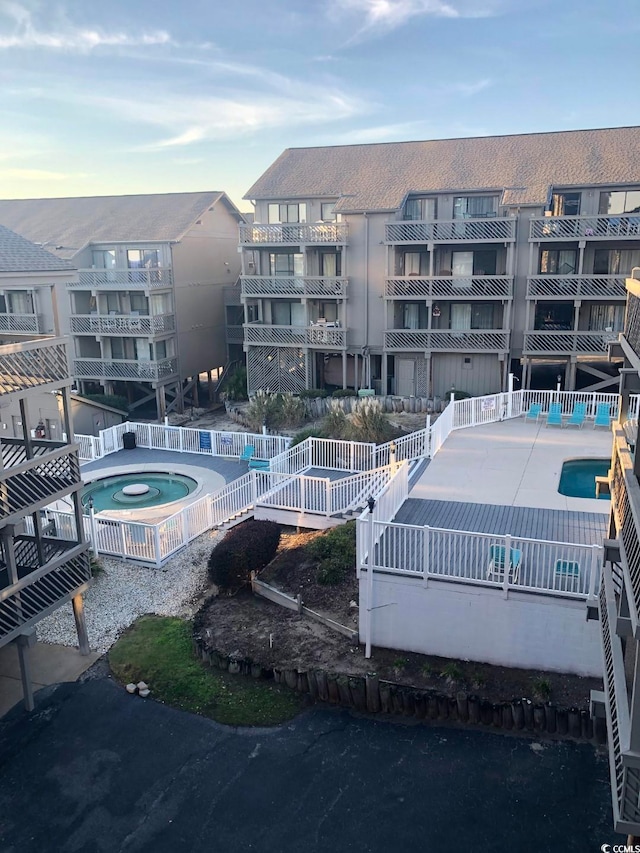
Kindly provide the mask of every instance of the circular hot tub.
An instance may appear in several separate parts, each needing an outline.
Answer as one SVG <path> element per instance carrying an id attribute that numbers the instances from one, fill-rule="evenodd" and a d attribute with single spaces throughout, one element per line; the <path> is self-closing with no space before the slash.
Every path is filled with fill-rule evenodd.
<path id="1" fill-rule="evenodd" d="M 199 487 L 197 481 L 187 476 L 180 474 L 148 473 L 139 472 L 130 474 L 116 475 L 97 480 L 87 485 L 82 491 L 82 504 L 87 509 L 91 498 L 96 512 L 107 510 L 139 509 L 161 505 L 185 498 Z"/>

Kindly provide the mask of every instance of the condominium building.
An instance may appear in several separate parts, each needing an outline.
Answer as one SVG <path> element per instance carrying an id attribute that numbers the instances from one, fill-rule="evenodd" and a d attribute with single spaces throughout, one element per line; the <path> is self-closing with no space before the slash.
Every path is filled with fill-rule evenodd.
<path id="1" fill-rule="evenodd" d="M 250 389 L 297 391 L 311 387 L 370 387 L 383 394 L 442 396 L 453 388 L 476 395 L 504 389 L 509 371 L 520 377 L 523 386 L 599 390 L 617 385 L 617 366 L 607 360 L 607 344 L 623 327 L 626 274 L 640 261 L 640 164 L 635 154 L 635 128 L 622 128 L 510 136 L 286 150 L 245 195 L 255 204 L 255 222 L 241 225 L 243 333 Z"/>
<path id="2" fill-rule="evenodd" d="M 56 290 L 49 282 L 38 291 L 36 305 L 25 297 L 21 301 L 0 302 L 0 330 L 15 328 L 17 321 L 8 315 L 30 311 L 54 318 L 43 331 L 72 335 L 71 372 L 83 393 L 101 392 L 126 396 L 131 410 L 153 403 L 159 418 L 172 409 L 182 409 L 185 393 L 198 405 L 196 377 L 225 365 L 224 288 L 236 282 L 240 268 L 237 246 L 238 223 L 243 221 L 241 214 L 222 191 L 103 197 L 11 200 L 0 201 L 0 223 L 44 248 L 66 265 L 75 267 L 78 273 Z M 55 297 L 55 308 L 48 309 L 46 286 Z"/>

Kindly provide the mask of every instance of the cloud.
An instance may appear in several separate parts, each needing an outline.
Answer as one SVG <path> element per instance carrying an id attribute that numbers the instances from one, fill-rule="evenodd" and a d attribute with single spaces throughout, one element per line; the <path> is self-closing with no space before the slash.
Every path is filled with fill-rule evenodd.
<path id="1" fill-rule="evenodd" d="M 417 138 L 428 129 L 428 123 L 425 121 L 413 121 L 360 128 L 341 134 L 341 142 L 348 144 L 370 143 L 392 141 L 396 141 L 403 137 L 410 135 Z"/>
<path id="2" fill-rule="evenodd" d="M 492 85 L 493 81 L 488 78 L 484 78 L 477 81 L 469 82 L 463 82 L 448 84 L 442 87 L 442 91 L 447 93 L 458 94 L 469 97 L 479 93 Z"/>
<path id="3" fill-rule="evenodd" d="M 38 48 L 66 52 L 88 53 L 96 48 L 162 45 L 171 43 L 171 36 L 165 31 L 161 30 L 142 32 L 132 34 L 124 31 L 104 31 L 97 28 L 85 28 L 75 26 L 62 17 L 56 27 L 51 29 L 40 28 L 34 23 L 32 12 L 24 6 L 11 2 L 2 2 L 0 6 L 0 12 L 14 23 L 13 32 L 0 34 L 0 49 L 31 49 Z"/>
<path id="4" fill-rule="evenodd" d="M 9 169 L 0 169 L 0 178 L 14 178 L 22 180 L 47 181 L 58 181 L 67 180 L 71 178 L 78 178 L 87 177 L 87 175 L 78 173 L 74 174 L 36 169 L 11 168 Z"/>

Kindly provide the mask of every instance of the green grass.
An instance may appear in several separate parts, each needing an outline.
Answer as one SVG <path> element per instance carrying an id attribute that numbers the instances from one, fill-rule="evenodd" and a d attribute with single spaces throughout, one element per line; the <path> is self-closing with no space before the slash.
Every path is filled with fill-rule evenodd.
<path id="1" fill-rule="evenodd" d="M 242 726 L 274 725 L 290 719 L 300 711 L 303 698 L 283 686 L 211 669 L 196 659 L 193 652 L 191 623 L 177 618 L 147 616 L 139 619 L 115 644 L 109 653 L 109 663 L 116 678 L 123 684 L 143 680 L 150 686 L 153 698 L 170 706 L 209 717 L 221 723 Z"/>

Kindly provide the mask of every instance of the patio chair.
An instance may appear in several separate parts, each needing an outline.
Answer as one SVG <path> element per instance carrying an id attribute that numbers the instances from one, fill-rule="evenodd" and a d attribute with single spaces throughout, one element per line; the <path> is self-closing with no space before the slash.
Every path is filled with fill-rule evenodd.
<path id="1" fill-rule="evenodd" d="M 542 404 L 538 403 L 532 403 L 529 408 L 525 415 L 525 421 L 533 421 L 537 422 L 542 412 Z"/>
<path id="2" fill-rule="evenodd" d="M 238 460 L 241 462 L 245 462 L 249 463 L 255 454 L 255 445 L 245 445 L 242 453 Z"/>
<path id="3" fill-rule="evenodd" d="M 502 581 L 504 577 L 506 557 L 506 550 L 505 546 L 495 545 L 491 545 L 489 555 L 489 562 L 487 570 L 487 579 L 496 579 Z M 512 547 L 510 551 L 508 571 L 509 573 L 509 582 L 518 583 L 519 572 L 522 559 L 522 551 Z"/>
<path id="4" fill-rule="evenodd" d="M 248 466 L 249 470 L 270 470 L 270 464 L 268 460 L 258 459 L 254 457 L 249 460 Z"/>
<path id="5" fill-rule="evenodd" d="M 555 577 L 560 589 L 567 591 L 572 590 L 577 590 L 580 578 L 580 566 L 578 562 L 573 560 L 559 559 L 555 561 Z"/>
<path id="6" fill-rule="evenodd" d="M 575 426 L 582 428 L 586 417 L 586 403 L 582 402 L 575 403 L 575 405 L 571 415 L 565 425 L 566 427 Z"/>
<path id="7" fill-rule="evenodd" d="M 547 416 L 546 422 L 546 426 L 558 426 L 562 427 L 562 412 L 560 403 L 551 403 L 549 409 Z"/>
<path id="8" fill-rule="evenodd" d="M 609 428 L 611 419 L 610 414 L 610 403 L 598 403 L 597 405 L 593 428 L 602 427 Z"/>

